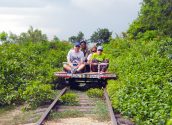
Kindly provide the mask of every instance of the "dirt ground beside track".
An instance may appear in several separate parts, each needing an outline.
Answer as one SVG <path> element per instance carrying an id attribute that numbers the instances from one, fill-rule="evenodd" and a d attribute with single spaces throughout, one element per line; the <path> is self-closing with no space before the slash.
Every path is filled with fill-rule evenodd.
<path id="1" fill-rule="evenodd" d="M 111 125 L 111 122 L 101 122 L 88 117 L 82 117 L 80 118 L 74 118 L 60 119 L 59 120 L 55 122 L 56 121 L 52 122 L 54 121 L 45 122 L 47 123 L 44 125 Z"/>

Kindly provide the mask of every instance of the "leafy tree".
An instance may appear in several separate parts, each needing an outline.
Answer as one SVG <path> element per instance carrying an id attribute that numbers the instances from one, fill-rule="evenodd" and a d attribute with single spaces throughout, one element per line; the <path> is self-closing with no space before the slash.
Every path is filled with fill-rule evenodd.
<path id="1" fill-rule="evenodd" d="M 70 41 L 71 43 L 75 43 L 73 42 L 77 41 L 77 37 L 76 36 L 73 36 L 69 37 L 68 41 Z"/>
<path id="2" fill-rule="evenodd" d="M 5 32 L 1 32 L 3 33 L 0 33 L 0 41 L 2 41 L 4 43 L 14 43 L 18 42 L 18 36 L 15 34 L 11 32 L 9 34 Z"/>
<path id="3" fill-rule="evenodd" d="M 95 32 L 93 33 L 90 39 L 90 41 L 98 44 L 105 43 L 109 42 L 109 40 L 112 34 L 112 32 L 111 32 L 106 28 L 100 29 L 100 28 Z"/>
<path id="4" fill-rule="evenodd" d="M 84 34 L 81 32 L 80 32 L 76 35 L 78 36 L 73 36 L 69 37 L 69 39 L 68 40 L 73 43 L 77 41 L 81 41 L 84 40 Z"/>
<path id="5" fill-rule="evenodd" d="M 25 34 L 24 32 L 20 34 L 19 38 L 19 42 L 21 43 L 26 42 L 31 42 L 35 43 L 38 42 L 42 42 L 47 41 L 47 37 L 46 34 L 42 34 L 42 31 L 37 29 L 34 30 L 32 26 L 31 26 Z"/>
<path id="6" fill-rule="evenodd" d="M 56 35 L 54 36 L 52 41 L 60 41 L 60 40 Z"/>
<path id="7" fill-rule="evenodd" d="M 154 34 L 158 31 L 157 37 L 158 34 L 165 35 L 172 37 L 172 31 L 171 33 L 172 27 L 172 4 L 171 0 L 143 0 L 143 1 L 140 13 L 137 19 L 131 24 L 129 29 L 128 32 L 132 39 L 133 38 L 140 38 L 141 34 L 143 34 L 147 31 L 153 31 L 156 32 L 152 34 Z"/>
<path id="8" fill-rule="evenodd" d="M 10 31 L 8 38 L 9 38 L 9 42 L 12 43 L 17 43 L 19 39 L 19 37 L 15 34 L 11 32 Z"/>
<path id="9" fill-rule="evenodd" d="M 6 32 L 2 32 L 1 34 L 0 32 L 0 41 L 5 42 L 7 41 L 8 34 Z"/>
<path id="10" fill-rule="evenodd" d="M 81 32 L 79 32 L 77 37 L 78 41 L 80 41 L 84 40 L 84 34 Z"/>

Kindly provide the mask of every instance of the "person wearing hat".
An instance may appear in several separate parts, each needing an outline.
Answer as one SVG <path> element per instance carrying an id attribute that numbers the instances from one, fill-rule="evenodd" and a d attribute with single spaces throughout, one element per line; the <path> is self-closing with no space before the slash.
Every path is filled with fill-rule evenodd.
<path id="1" fill-rule="evenodd" d="M 84 60 L 84 54 L 81 50 L 80 52 L 80 42 L 75 42 L 74 47 L 74 48 L 69 51 L 67 55 L 67 61 L 68 63 L 63 65 L 65 71 L 69 72 L 70 73 L 80 73 L 83 68 L 85 67 Z"/>
<path id="2" fill-rule="evenodd" d="M 94 52 L 92 56 L 91 57 L 91 63 L 109 63 L 109 61 L 106 57 L 106 54 L 103 53 L 103 47 L 102 46 L 98 46 L 97 48 L 97 52 L 95 54 Z M 100 72 L 106 72 L 107 68 L 108 68 L 108 64 L 100 66 Z M 93 72 L 97 72 L 98 70 L 98 65 L 91 65 L 91 69 Z"/>

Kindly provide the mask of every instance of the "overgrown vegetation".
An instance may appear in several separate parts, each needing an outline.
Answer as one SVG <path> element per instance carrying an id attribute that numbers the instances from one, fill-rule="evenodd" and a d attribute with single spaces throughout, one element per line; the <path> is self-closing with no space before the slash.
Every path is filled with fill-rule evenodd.
<path id="1" fill-rule="evenodd" d="M 24 44 L 19 44 L 5 43 L 0 46 L 0 58 L 1 56 L 0 63 L 0 106 L 2 106 L 8 104 L 17 103 L 21 103 L 26 102 L 34 106 L 40 105 L 43 102 L 50 100 L 54 97 L 54 91 L 52 88 L 53 86 L 49 83 L 53 82 L 54 77 L 53 76 L 54 72 L 60 70 L 62 66 L 61 62 L 65 61 L 64 54 L 65 56 L 70 47 L 71 46 L 67 43 L 59 42 L 47 42 L 43 41 L 45 42 L 32 43 L 34 42 L 28 42 Z"/>
<path id="2" fill-rule="evenodd" d="M 104 46 L 108 50 L 107 52 L 111 61 L 110 69 L 112 72 L 116 72 L 119 77 L 119 79 L 115 81 L 109 81 L 108 88 L 109 93 L 114 107 L 119 110 L 122 114 L 134 119 L 136 123 L 140 125 L 151 125 L 160 124 L 164 125 L 170 117 L 171 108 L 172 104 L 172 98 L 171 94 L 172 88 L 172 61 L 169 57 L 170 52 L 171 48 L 172 39 L 166 38 L 159 40 L 145 41 L 139 40 L 135 41 L 133 40 L 127 41 L 127 39 L 118 39 L 112 40 L 110 44 Z"/>
<path id="3" fill-rule="evenodd" d="M 171 94 L 172 88 L 172 29 L 172 4 L 171 0 L 143 0 L 143 1 L 140 13 L 138 17 L 130 26 L 127 33 L 123 33 L 123 38 L 111 39 L 110 44 L 111 32 L 107 29 L 98 29 L 91 37 L 91 41 L 99 44 L 104 43 L 104 50 L 107 54 L 110 60 L 110 65 L 109 70 L 118 74 L 118 80 L 112 80 L 108 81 L 108 91 L 114 108 L 126 116 L 132 118 L 136 125 L 170 125 L 172 120 L 172 98 Z M 47 42 L 46 35 L 42 34 L 40 30 L 34 30 L 31 26 L 27 33 L 20 34 L 19 36 L 12 34 L 9 35 L 3 31 L 0 35 L 0 39 L 3 43 L 0 47 L 0 106 L 8 104 L 26 102 L 33 106 L 41 105 L 41 103 L 52 99 L 54 92 L 50 84 L 53 80 L 53 72 L 58 70 L 62 67 L 62 63 L 70 46 L 68 43 L 54 42 Z M 92 97 L 102 97 L 102 91 L 100 90 L 92 89 L 87 92 L 87 94 Z M 63 97 L 63 102 L 73 102 L 77 97 L 73 94 L 68 94 Z M 79 32 L 78 36 L 74 36 L 69 39 L 72 43 L 76 40 L 83 40 L 85 35 L 81 32 Z M 59 41 L 58 37 L 54 37 L 54 41 Z"/>
<path id="4" fill-rule="evenodd" d="M 130 39 L 131 38 L 138 39 L 143 38 L 146 36 L 151 38 L 156 37 L 168 36 L 172 37 L 172 32 L 171 34 L 172 26 L 172 4 L 171 0 L 143 0 L 139 16 L 138 17 L 131 25 L 128 31 Z"/>
<path id="5" fill-rule="evenodd" d="M 87 95 L 92 98 L 102 98 L 103 96 L 103 90 L 101 89 L 95 88 L 91 88 L 93 89 L 89 89 L 87 92 Z"/>
<path id="6" fill-rule="evenodd" d="M 79 105 L 79 102 L 77 94 L 72 92 L 68 92 L 70 93 L 64 93 L 66 94 L 62 95 L 60 99 L 61 103 L 65 104 L 66 105 Z"/>
<path id="7" fill-rule="evenodd" d="M 111 97 L 112 102 L 114 107 L 118 110 L 124 115 L 128 116 L 134 120 L 136 124 L 141 125 L 160 125 L 171 124 L 170 120 L 172 117 L 169 112 L 172 112 L 172 98 L 171 94 L 172 88 L 172 41 L 171 27 L 172 21 L 171 22 L 172 14 L 172 2 L 169 0 L 143 0 L 143 1 L 140 13 L 138 17 L 130 26 L 127 32 L 127 34 L 123 33 L 124 38 L 118 38 L 111 40 L 110 44 L 105 44 L 105 49 L 109 56 L 111 64 L 109 69 L 113 72 L 116 72 L 119 78 L 118 80 L 114 81 L 112 80 L 108 82 L 108 91 Z"/>

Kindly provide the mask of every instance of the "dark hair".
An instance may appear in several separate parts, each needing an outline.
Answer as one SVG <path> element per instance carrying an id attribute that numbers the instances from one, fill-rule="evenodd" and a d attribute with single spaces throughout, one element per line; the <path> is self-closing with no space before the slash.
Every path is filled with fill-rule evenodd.
<path id="1" fill-rule="evenodd" d="M 79 43 L 83 44 L 82 43 L 86 44 L 88 43 L 84 40 L 83 40 Z"/>

